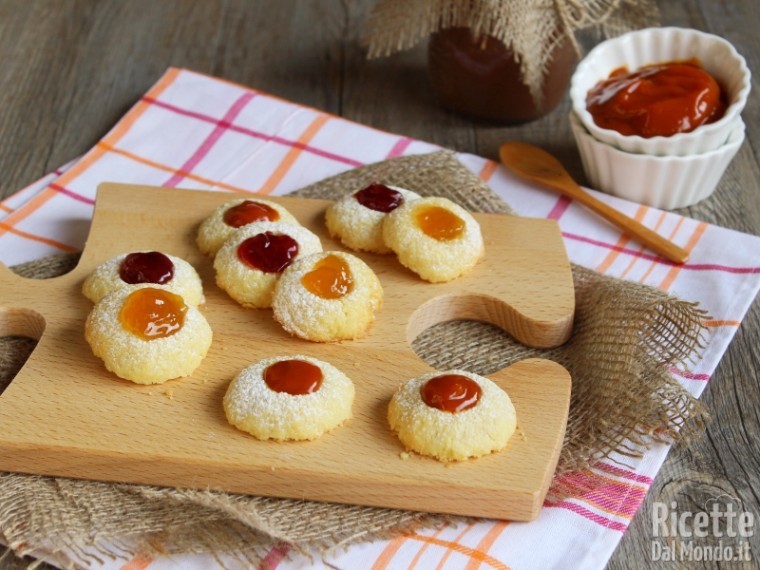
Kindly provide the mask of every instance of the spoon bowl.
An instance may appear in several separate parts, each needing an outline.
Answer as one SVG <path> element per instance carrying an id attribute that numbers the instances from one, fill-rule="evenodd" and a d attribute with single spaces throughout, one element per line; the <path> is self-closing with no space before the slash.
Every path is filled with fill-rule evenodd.
<path id="1" fill-rule="evenodd" d="M 621 229 L 626 234 L 636 239 L 656 253 L 678 265 L 688 261 L 689 254 L 686 250 L 676 245 L 640 223 L 589 194 L 576 183 L 558 160 L 549 153 L 536 146 L 516 141 L 510 141 L 501 145 L 499 152 L 502 164 L 514 173 L 525 179 L 555 190 L 568 197 L 581 203 Z"/>

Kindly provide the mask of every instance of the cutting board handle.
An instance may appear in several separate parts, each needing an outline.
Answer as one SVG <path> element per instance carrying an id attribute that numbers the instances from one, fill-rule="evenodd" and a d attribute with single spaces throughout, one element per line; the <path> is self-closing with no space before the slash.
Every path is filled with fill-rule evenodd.
<path id="1" fill-rule="evenodd" d="M 19 336 L 31 338 L 37 340 L 41 338 L 46 326 L 46 322 L 45 318 L 34 310 L 22 308 L 8 308 L 0 306 L 0 337 L 9 336 Z"/>
<path id="2" fill-rule="evenodd" d="M 0 261 L 0 285 L 18 278 L 18 276 L 9 269 L 5 264 Z M 4 291 L 7 289 L 3 286 L 2 289 Z M 2 298 L 0 298 L 0 302 L 2 302 Z"/>
<path id="3" fill-rule="evenodd" d="M 33 309 L 11 306 L 14 302 L 13 292 L 19 288 L 20 282 L 26 279 L 11 271 L 7 266 L 0 262 L 0 290 L 2 294 L 0 298 L 0 337 L 7 336 L 20 336 L 32 338 L 36 340 L 40 339 L 46 327 L 46 320 L 42 315 Z"/>
<path id="4" fill-rule="evenodd" d="M 449 469 L 431 458 L 403 458 L 404 448 L 387 426 L 387 403 L 401 382 L 431 370 L 407 344 L 407 340 L 439 321 L 464 318 L 493 322 L 531 346 L 552 346 L 565 340 L 573 320 L 574 294 L 571 270 L 557 224 L 551 221 L 476 213 L 489 251 L 470 275 L 449 283 L 425 284 L 391 256 L 372 256 L 369 262 L 386 289 L 381 312 L 368 337 L 345 343 L 312 343 L 290 337 L 267 311 L 244 310 L 214 284 L 213 266 L 196 247 L 194 236 L 199 222 L 231 197 L 222 193 L 110 184 L 100 187 L 91 231 L 77 268 L 52 279 L 28 279 L 0 266 L 0 333 L 39 338 L 40 342 L 11 385 L 0 397 L 0 470 L 110 481 L 199 488 L 219 488 L 235 492 L 529 521 L 538 515 L 555 467 L 565 431 L 571 388 L 570 376 L 561 366 L 544 360 L 526 360 L 489 375 L 510 394 L 518 415 L 518 431 L 503 452 Z M 140 386 L 115 378 L 93 354 L 83 332 L 92 304 L 82 293 L 82 282 L 98 265 L 122 252 L 158 247 L 195 265 L 205 283 L 206 306 L 202 310 L 214 330 L 214 342 L 204 362 L 191 376 L 160 387 Z M 276 444 L 256 440 L 228 424 L 221 402 L 231 379 L 252 362 L 276 355 L 310 355 L 343 370 L 356 384 L 352 421 L 313 443 Z M 339 247 L 327 234 L 323 221 L 327 201 L 274 197 L 326 243 Z"/>
<path id="5" fill-rule="evenodd" d="M 439 295 L 428 300 L 416 309 L 409 319 L 407 329 L 407 340 L 410 345 L 425 330 L 440 323 L 457 320 L 472 320 L 484 322 L 497 326 L 525 345 L 536 348 L 553 348 L 566 342 L 571 335 L 574 313 L 570 312 L 552 320 L 540 321 L 523 314 L 510 303 L 483 293 L 459 293 Z"/>

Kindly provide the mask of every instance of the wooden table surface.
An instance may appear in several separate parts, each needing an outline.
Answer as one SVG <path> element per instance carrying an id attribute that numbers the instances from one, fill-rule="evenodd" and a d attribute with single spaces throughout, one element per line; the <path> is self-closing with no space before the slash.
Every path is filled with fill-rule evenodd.
<path id="1" fill-rule="evenodd" d="M 512 138 L 540 145 L 557 155 L 580 182 L 585 180 L 567 120 L 568 100 L 546 118 L 529 124 L 511 127 L 476 123 L 440 109 L 430 90 L 425 72 L 425 45 L 388 59 L 368 61 L 357 40 L 371 2 L 344 0 L 196 0 L 0 0 L 0 197 L 8 195 L 89 149 L 159 77 L 168 66 L 186 67 L 240 83 L 374 127 L 495 159 L 499 143 Z M 760 349 L 760 305 L 756 300 L 702 397 L 714 418 L 702 440 L 673 449 L 607 568 L 665 568 L 664 563 L 651 561 L 652 502 L 703 505 L 706 498 L 724 493 L 739 498 L 760 522 Z M 712 197 L 680 213 L 704 221 L 756 235 L 760 234 L 760 94 L 757 84 L 743 114 L 747 127 L 747 139 Z M 737 0 L 719 3 L 708 0 L 661 1 L 662 24 L 696 28 L 724 36 L 736 46 L 757 74 L 760 69 L 760 38 L 757 0 Z M 760 559 L 760 532 L 749 541 L 755 560 Z M 715 561 L 691 565 L 696 568 L 725 567 Z M 7 559 L 0 563 L 12 568 L 21 562 Z"/>

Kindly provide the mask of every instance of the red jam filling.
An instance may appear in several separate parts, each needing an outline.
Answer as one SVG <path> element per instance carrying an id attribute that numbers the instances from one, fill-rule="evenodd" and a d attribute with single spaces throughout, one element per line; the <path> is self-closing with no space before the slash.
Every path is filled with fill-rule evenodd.
<path id="1" fill-rule="evenodd" d="M 249 200 L 246 200 L 241 203 L 226 210 L 223 216 L 223 221 L 229 226 L 236 228 L 258 221 L 277 221 L 280 217 L 279 212 L 270 206 L 266 204 Z"/>
<path id="2" fill-rule="evenodd" d="M 302 360 L 291 359 L 277 362 L 267 367 L 264 372 L 264 381 L 270 389 L 276 392 L 284 392 L 293 395 L 305 395 L 315 392 L 320 389 L 323 379 L 323 374 L 320 367 Z"/>
<path id="3" fill-rule="evenodd" d="M 403 201 L 403 195 L 399 192 L 379 183 L 374 183 L 355 193 L 354 197 L 359 203 L 368 208 L 380 212 L 387 213 L 392 211 L 398 207 Z"/>
<path id="4" fill-rule="evenodd" d="M 472 408 L 479 402 L 482 390 L 478 383 L 465 376 L 457 374 L 444 374 L 428 380 L 421 388 L 421 396 L 426 405 L 445 412 L 456 413 Z"/>
<path id="5" fill-rule="evenodd" d="M 237 255 L 242 262 L 251 267 L 267 273 L 280 273 L 289 266 L 297 255 L 299 249 L 297 241 L 288 235 L 271 233 L 267 231 L 246 239 L 238 246 Z"/>
<path id="6" fill-rule="evenodd" d="M 150 283 L 157 284 L 164 284 L 168 282 L 173 278 L 174 272 L 174 265 L 170 258 L 164 254 L 156 251 L 149 252 L 138 252 L 128 254 L 122 261 L 119 268 L 119 275 L 123 282 L 130 284 Z"/>
<path id="7" fill-rule="evenodd" d="M 119 319 L 125 330 L 144 340 L 153 340 L 170 336 L 176 333 L 182 328 L 188 308 L 181 296 L 161 289 L 146 287 L 134 291 L 127 296 L 119 314 Z"/>

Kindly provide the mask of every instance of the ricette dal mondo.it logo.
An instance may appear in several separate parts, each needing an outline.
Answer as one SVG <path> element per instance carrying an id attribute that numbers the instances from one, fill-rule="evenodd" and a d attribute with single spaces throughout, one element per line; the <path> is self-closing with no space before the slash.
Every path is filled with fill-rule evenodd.
<path id="1" fill-rule="evenodd" d="M 739 499 L 723 494 L 707 500 L 701 510 L 695 511 L 679 509 L 675 500 L 670 503 L 658 502 L 653 503 L 652 524 L 653 539 L 651 545 L 650 557 L 654 561 L 679 561 L 683 562 L 696 561 L 741 562 L 753 560 L 748 539 L 755 534 L 755 519 L 753 513 L 746 510 Z"/>

